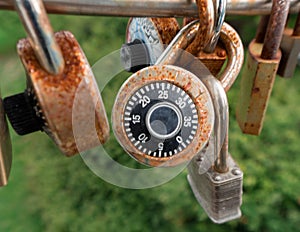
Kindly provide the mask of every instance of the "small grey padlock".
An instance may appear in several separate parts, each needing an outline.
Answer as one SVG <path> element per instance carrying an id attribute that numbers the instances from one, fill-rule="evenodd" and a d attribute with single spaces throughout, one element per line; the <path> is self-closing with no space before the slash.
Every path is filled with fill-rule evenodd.
<path id="1" fill-rule="evenodd" d="M 230 154 L 227 158 L 228 171 L 224 173 L 219 173 L 212 167 L 204 174 L 199 174 L 199 169 L 201 169 L 201 165 L 202 161 L 201 157 L 195 157 L 190 163 L 188 169 L 188 180 L 195 196 L 198 201 L 201 205 L 212 221 L 216 223 L 222 223 L 239 218 L 241 215 L 240 207 L 242 203 L 242 195 L 243 173 L 231 157 Z"/>

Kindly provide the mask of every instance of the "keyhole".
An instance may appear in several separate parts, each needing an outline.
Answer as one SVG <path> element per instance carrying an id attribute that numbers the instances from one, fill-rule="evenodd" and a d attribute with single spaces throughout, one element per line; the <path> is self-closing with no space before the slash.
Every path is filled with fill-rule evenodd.
<path id="1" fill-rule="evenodd" d="M 174 137 L 180 130 L 180 129 L 182 125 L 182 116 L 180 110 L 174 105 L 170 103 L 166 102 L 160 102 L 162 103 L 158 103 L 151 107 L 147 114 L 146 119 L 146 124 L 148 131 L 149 129 L 150 134 L 157 138 L 162 139 L 166 139 Z"/>

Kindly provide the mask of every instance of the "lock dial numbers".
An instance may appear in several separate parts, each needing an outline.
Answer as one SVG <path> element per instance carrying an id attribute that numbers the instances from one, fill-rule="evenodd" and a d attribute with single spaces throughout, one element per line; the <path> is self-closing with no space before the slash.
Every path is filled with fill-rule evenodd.
<path id="1" fill-rule="evenodd" d="M 184 90 L 173 84 L 163 81 L 156 82 L 153 82 L 137 90 L 129 99 L 125 108 L 124 117 L 124 127 L 129 141 L 140 151 L 149 156 L 161 158 L 162 157 L 170 157 L 175 155 L 182 151 L 190 144 L 194 137 L 198 128 L 198 115 L 196 107 L 191 98 Z"/>
<path id="2" fill-rule="evenodd" d="M 115 136 L 118 141 L 127 153 L 141 163 L 152 167 L 171 166 L 176 166 L 188 162 L 205 147 L 209 139 L 213 129 L 214 123 L 214 111 L 211 96 L 201 79 L 192 73 L 180 67 L 171 65 L 155 65 L 143 69 L 130 76 L 123 84 L 119 91 L 115 101 L 112 113 L 112 125 Z"/>

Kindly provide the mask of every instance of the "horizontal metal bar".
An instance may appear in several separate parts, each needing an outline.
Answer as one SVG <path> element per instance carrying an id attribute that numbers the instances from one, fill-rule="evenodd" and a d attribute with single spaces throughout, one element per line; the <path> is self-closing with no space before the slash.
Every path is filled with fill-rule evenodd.
<path id="1" fill-rule="evenodd" d="M 191 0 L 119 0 L 43 0 L 48 13 L 62 14 L 89 15 L 118 16 L 132 16 L 155 17 L 171 17 L 176 16 L 180 17 L 185 16 L 193 17 L 197 16 L 197 8 L 195 2 Z M 272 2 L 272 0 L 227 0 L 227 14 L 232 15 L 261 15 L 270 13 Z M 0 0 L 0 9 L 14 10 L 14 5 L 13 0 Z M 297 13 L 300 9 L 300 0 L 291 0 L 290 9 L 290 13 Z"/>

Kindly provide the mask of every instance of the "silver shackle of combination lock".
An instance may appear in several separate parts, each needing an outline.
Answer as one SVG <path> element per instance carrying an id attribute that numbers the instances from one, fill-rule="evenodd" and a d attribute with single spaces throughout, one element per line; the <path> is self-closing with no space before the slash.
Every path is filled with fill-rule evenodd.
<path id="1" fill-rule="evenodd" d="M 53 30 L 51 26 L 42 0 L 15 0 L 15 7 L 18 13 L 26 31 L 29 38 L 30 43 L 33 48 L 36 55 L 40 63 L 46 71 L 52 74 L 58 74 L 62 72 L 64 68 L 64 61 L 61 50 L 55 40 Z"/>
<path id="2" fill-rule="evenodd" d="M 227 146 L 229 119 L 227 96 L 225 91 L 229 90 L 237 77 L 243 63 L 244 56 L 242 43 L 236 32 L 235 40 L 231 40 L 229 36 L 234 36 L 234 31 L 232 27 L 226 23 L 224 23 L 220 35 L 221 39 L 226 47 L 226 49 L 232 58 L 228 60 L 228 64 L 219 80 L 212 76 L 206 73 L 208 75 L 198 75 L 202 73 L 195 73 L 205 84 L 211 95 L 213 102 L 215 113 L 215 124 L 214 128 L 215 140 L 214 144 L 209 143 L 209 146 L 214 146 L 215 168 L 221 172 L 226 172 L 227 168 L 226 162 L 228 153 Z M 178 64 L 178 60 L 184 51 L 182 50 L 195 38 L 200 22 L 198 21 L 194 21 L 181 30 L 179 33 L 157 61 L 156 64 L 162 65 L 165 64 Z M 199 171 L 203 173 L 208 167 L 204 167 L 204 170 Z M 199 71 L 206 72 L 199 67 Z M 189 70 L 193 72 L 194 70 Z"/>

